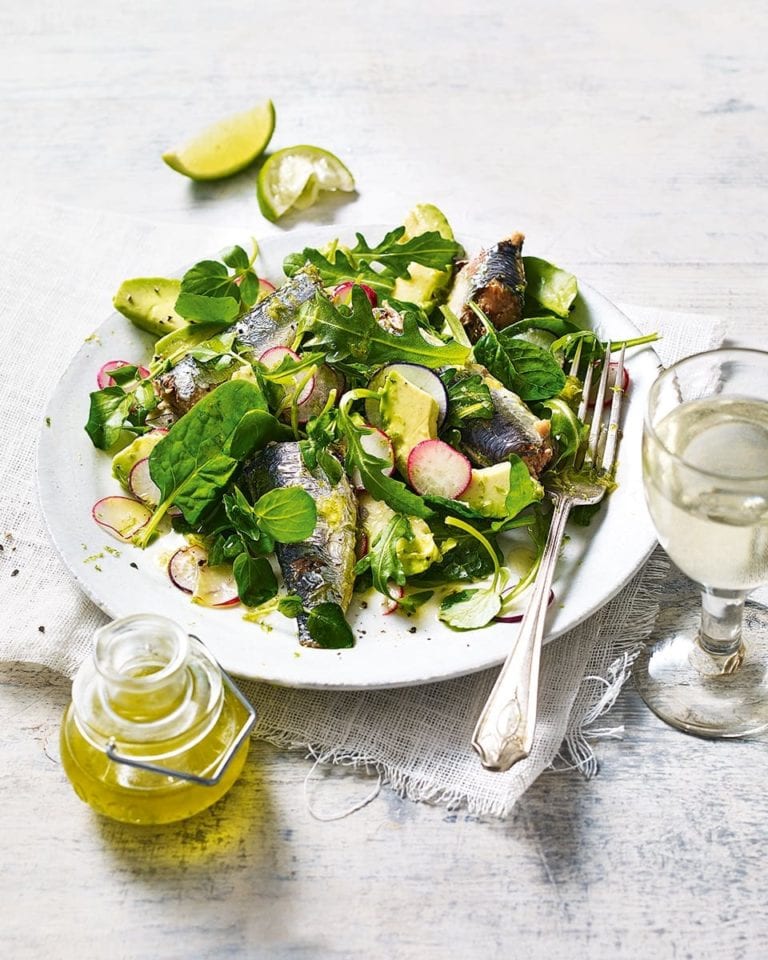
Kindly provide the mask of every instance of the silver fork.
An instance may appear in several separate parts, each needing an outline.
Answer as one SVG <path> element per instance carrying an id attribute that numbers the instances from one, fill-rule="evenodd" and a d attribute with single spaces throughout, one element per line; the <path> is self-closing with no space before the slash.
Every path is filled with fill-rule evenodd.
<path id="1" fill-rule="evenodd" d="M 612 470 L 616 459 L 623 391 L 624 346 L 615 365 L 616 377 L 607 425 L 602 423 L 610 365 L 610 349 L 606 355 L 596 393 L 593 417 L 581 461 L 576 462 L 577 469 L 583 467 L 585 477 L 591 472 L 595 479 L 580 479 L 559 486 L 556 475 L 544 479 L 544 486 L 554 505 L 551 524 L 541 563 L 523 619 L 518 637 L 504 664 L 476 725 L 472 741 L 484 767 L 491 770 L 504 771 L 529 755 L 533 742 L 537 704 L 540 657 L 551 584 L 567 521 L 573 506 L 596 504 L 604 497 L 606 486 L 598 481 Z M 594 364 L 590 361 L 585 375 L 582 398 L 578 412 L 579 419 L 584 420 L 591 388 Z M 570 372 L 576 374 L 581 356 L 581 342 L 572 361 Z"/>

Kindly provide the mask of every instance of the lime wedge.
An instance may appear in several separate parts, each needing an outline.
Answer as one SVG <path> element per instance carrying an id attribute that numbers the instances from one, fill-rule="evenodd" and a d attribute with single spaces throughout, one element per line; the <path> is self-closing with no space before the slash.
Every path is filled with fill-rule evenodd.
<path id="1" fill-rule="evenodd" d="M 316 202 L 321 191 L 341 191 L 350 192 L 354 190 L 354 178 L 345 165 L 333 154 L 318 147 L 307 145 L 300 145 L 282 149 L 269 156 L 259 171 L 257 182 L 257 197 L 262 214 L 273 223 L 291 208 L 305 209 Z"/>
<path id="2" fill-rule="evenodd" d="M 250 110 L 228 117 L 210 126 L 187 144 L 175 151 L 170 151 L 161 156 L 166 164 L 178 172 L 195 180 L 212 180 L 227 177 L 247 167 L 262 153 L 270 141 L 275 125 L 275 109 L 270 99 Z"/>

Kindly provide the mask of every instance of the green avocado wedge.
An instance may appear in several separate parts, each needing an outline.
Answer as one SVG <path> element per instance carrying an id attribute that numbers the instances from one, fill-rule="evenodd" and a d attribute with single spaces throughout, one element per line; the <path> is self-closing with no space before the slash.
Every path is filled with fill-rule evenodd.
<path id="1" fill-rule="evenodd" d="M 134 278 L 126 280 L 121 284 L 113 299 L 114 308 L 126 317 L 139 328 L 157 337 L 162 337 L 187 325 L 187 321 L 176 313 L 175 304 L 180 292 L 180 279 L 153 278 Z"/>

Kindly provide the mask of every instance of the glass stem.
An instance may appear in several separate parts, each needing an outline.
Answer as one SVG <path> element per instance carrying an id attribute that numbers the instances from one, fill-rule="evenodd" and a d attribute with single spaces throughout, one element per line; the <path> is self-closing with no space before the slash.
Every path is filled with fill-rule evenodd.
<path id="1" fill-rule="evenodd" d="M 701 624 L 699 636 L 699 644 L 704 651 L 715 657 L 730 657 L 739 652 L 741 648 L 741 634 L 745 600 L 747 595 L 745 591 L 702 590 L 702 601 Z"/>

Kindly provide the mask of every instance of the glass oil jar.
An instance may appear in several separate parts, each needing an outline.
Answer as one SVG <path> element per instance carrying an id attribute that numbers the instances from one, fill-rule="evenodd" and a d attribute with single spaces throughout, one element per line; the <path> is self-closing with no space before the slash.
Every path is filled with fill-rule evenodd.
<path id="1" fill-rule="evenodd" d="M 201 643 L 168 618 L 141 613 L 114 621 L 96 631 L 93 657 L 82 665 L 73 682 L 72 701 L 65 713 L 61 730 L 61 754 L 63 767 L 79 797 L 99 813 L 116 820 L 138 824 L 161 824 L 182 820 L 204 810 L 225 794 L 241 773 L 249 747 L 249 734 L 255 722 L 255 711 Z"/>

